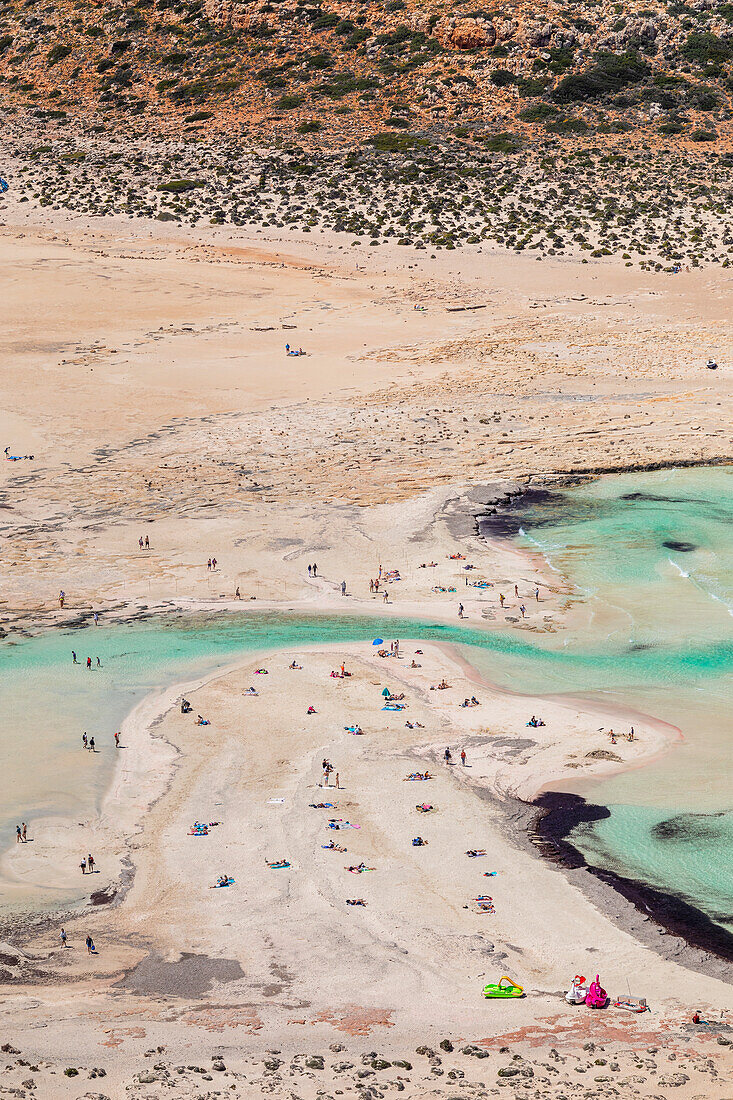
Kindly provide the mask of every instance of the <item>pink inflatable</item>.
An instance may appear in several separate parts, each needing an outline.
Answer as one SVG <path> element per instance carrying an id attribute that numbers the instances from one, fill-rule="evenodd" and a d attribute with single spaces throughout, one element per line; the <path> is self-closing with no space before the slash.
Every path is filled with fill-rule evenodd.
<path id="1" fill-rule="evenodd" d="M 608 999 L 606 991 L 600 984 L 598 973 L 595 980 L 590 985 L 585 1000 L 586 1005 L 592 1008 L 604 1008 Z"/>

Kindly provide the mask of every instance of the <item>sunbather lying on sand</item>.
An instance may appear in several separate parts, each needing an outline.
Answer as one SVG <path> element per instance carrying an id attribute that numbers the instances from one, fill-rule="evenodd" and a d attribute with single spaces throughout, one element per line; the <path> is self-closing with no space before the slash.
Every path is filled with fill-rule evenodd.
<path id="1" fill-rule="evenodd" d="M 352 865 L 344 868 L 350 872 L 359 874 L 368 871 L 372 871 L 376 868 L 366 866 L 362 861 L 359 865 Z"/>
<path id="2" fill-rule="evenodd" d="M 266 860 L 267 866 L 271 869 L 284 869 L 290 867 L 290 862 L 284 859 L 272 862 Z"/>
<path id="3" fill-rule="evenodd" d="M 264 668 L 260 668 L 256 670 L 255 669 L 255 674 L 268 675 L 268 670 Z"/>
<path id="4" fill-rule="evenodd" d="M 474 858 L 487 855 L 486 850 L 468 850 L 466 853 L 467 856 Z"/>
<path id="5" fill-rule="evenodd" d="M 433 812 L 436 808 L 431 804 L 424 803 L 422 804 L 417 804 L 416 809 L 418 812 L 425 813 Z"/>
<path id="6" fill-rule="evenodd" d="M 198 713 L 196 724 L 198 726 L 205 726 L 210 724 L 210 721 L 204 718 Z"/>
<path id="7" fill-rule="evenodd" d="M 333 840 L 328 844 L 322 845 L 321 847 L 326 850 L 330 850 L 342 853 L 346 853 L 348 848 L 341 846 L 337 845 Z"/>
<path id="8" fill-rule="evenodd" d="M 472 697 L 464 699 L 464 701 L 460 704 L 462 708 L 474 707 L 480 705 L 480 703 L 476 697 L 472 695 Z"/>
<path id="9" fill-rule="evenodd" d="M 346 904 L 354 906 L 366 906 L 367 902 L 361 898 L 356 899 L 346 899 Z"/>
<path id="10" fill-rule="evenodd" d="M 289 668 L 292 670 L 301 670 L 303 666 L 299 665 L 296 661 L 294 661 L 290 664 Z"/>
<path id="11" fill-rule="evenodd" d="M 414 722 L 406 721 L 405 725 L 407 729 L 421 728 L 419 729 L 425 728 L 423 724 L 415 720 Z"/>
<path id="12" fill-rule="evenodd" d="M 408 774 L 403 781 L 423 781 L 430 780 L 434 777 L 430 773 L 426 771 L 425 773 L 421 773 L 417 772 Z"/>
<path id="13" fill-rule="evenodd" d="M 251 686 L 242 693 L 242 694 L 246 696 L 257 696 L 258 694 L 257 690 L 252 686 Z"/>
<path id="14" fill-rule="evenodd" d="M 229 886 L 234 883 L 234 879 L 226 875 L 218 876 L 217 883 L 209 888 L 220 888 Z"/>

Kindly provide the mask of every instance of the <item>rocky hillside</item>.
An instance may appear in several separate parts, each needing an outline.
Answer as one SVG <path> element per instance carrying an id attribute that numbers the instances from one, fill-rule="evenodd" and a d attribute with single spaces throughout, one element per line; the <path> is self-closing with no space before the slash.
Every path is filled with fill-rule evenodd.
<path id="1" fill-rule="evenodd" d="M 6 0 L 0 8 L 0 78 L 4 111 L 63 124 L 81 117 L 89 127 L 198 135 L 216 132 L 268 143 L 296 135 L 318 134 L 318 143 L 334 145 L 372 138 L 388 150 L 409 147 L 410 143 L 448 138 L 510 151 L 524 145 L 611 144 L 663 143 L 724 151 L 729 147 L 733 69 L 733 3 L 704 0 L 627 0 L 614 4 L 601 0 L 542 0 L 537 4 L 497 0 L 477 8 L 478 0 L 386 0 L 380 5 L 356 0 L 153 0 L 117 4 L 106 0 Z"/>

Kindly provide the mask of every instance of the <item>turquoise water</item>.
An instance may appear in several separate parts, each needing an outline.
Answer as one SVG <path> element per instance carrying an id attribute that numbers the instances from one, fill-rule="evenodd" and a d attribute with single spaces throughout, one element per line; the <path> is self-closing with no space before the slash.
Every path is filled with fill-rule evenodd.
<path id="1" fill-rule="evenodd" d="M 586 621 L 563 639 L 565 646 L 593 652 L 604 639 L 611 655 L 636 646 L 636 671 L 622 660 L 627 673 L 620 684 L 619 665 L 601 689 L 605 699 L 635 706 L 680 727 L 686 740 L 660 761 L 593 786 L 581 793 L 611 809 L 609 819 L 577 829 L 571 839 L 590 862 L 676 892 L 725 925 L 733 925 L 733 799 L 732 795 L 733 695 L 733 471 L 725 467 L 604 478 L 537 504 L 522 519 L 521 544 L 540 550 L 553 567 L 565 574 L 585 595 Z M 598 679 L 583 686 L 599 693 Z"/>
<path id="2" fill-rule="evenodd" d="M 4 766 L 0 775 L 0 835 L 11 841 L 16 822 L 49 815 L 81 820 L 93 812 L 109 779 L 114 761 L 113 735 L 127 712 L 151 690 L 206 674 L 254 650 L 283 648 L 296 655 L 300 646 L 385 637 L 434 639 L 459 644 L 468 659 L 493 681 L 520 693 L 576 693 L 642 709 L 681 726 L 687 740 L 660 761 L 582 792 L 611 808 L 611 817 L 573 837 L 590 861 L 677 892 L 728 924 L 733 896 L 733 817 L 730 792 L 733 587 L 733 482 L 727 469 L 606 478 L 537 503 L 523 516 L 524 542 L 541 552 L 584 593 L 583 614 L 574 629 L 543 638 L 518 632 L 488 632 L 410 619 L 263 615 L 178 616 L 132 625 L 49 634 L 0 646 L 0 712 L 3 716 Z M 81 750 L 81 731 L 94 735 L 100 752 L 95 757 Z M 83 660 L 101 656 L 101 669 L 72 665 L 71 649 Z M 665 541 L 686 545 L 683 551 L 668 549 Z"/>

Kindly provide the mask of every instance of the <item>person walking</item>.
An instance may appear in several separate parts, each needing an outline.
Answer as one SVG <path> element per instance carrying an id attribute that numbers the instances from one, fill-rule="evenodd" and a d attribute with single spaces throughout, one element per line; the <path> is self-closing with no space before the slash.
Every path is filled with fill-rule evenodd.
<path id="1" fill-rule="evenodd" d="M 211 571 L 212 563 L 211 558 L 209 558 L 207 562 L 207 570 L 210 571 Z"/>
<path id="2" fill-rule="evenodd" d="M 96 751 L 95 748 L 95 738 L 92 736 L 89 740 L 88 744 L 89 746 L 90 751 L 94 753 Z"/>
<path id="3" fill-rule="evenodd" d="M 466 762 L 467 756 L 465 750 L 466 749 L 462 749 L 460 754 L 461 762 L 462 766 L 466 767 Z"/>
<path id="4" fill-rule="evenodd" d="M 93 618 L 96 626 L 100 625 L 99 624 L 99 614 L 95 611 L 93 615 Z"/>
<path id="5" fill-rule="evenodd" d="M 120 747 L 120 735 L 121 737 L 120 731 L 116 731 L 114 735 L 115 747 L 118 748 Z"/>
<path id="6" fill-rule="evenodd" d="M 65 596 L 65 592 L 62 590 L 60 590 L 58 599 L 59 601 L 59 607 L 62 608 L 64 607 Z"/>
<path id="7" fill-rule="evenodd" d="M 310 564 L 309 563 L 307 569 L 309 577 L 312 575 L 312 565 Z"/>
<path id="8" fill-rule="evenodd" d="M 149 536 L 146 535 L 145 540 L 145 550 L 149 550 L 150 548 L 150 543 Z"/>
<path id="9" fill-rule="evenodd" d="M 140 536 L 138 542 L 140 551 L 141 550 L 143 550 L 144 543 L 143 538 L 144 537 Z"/>
<path id="10" fill-rule="evenodd" d="M 92 664 L 92 660 L 90 656 L 88 656 L 86 662 L 86 666 L 88 670 L 91 670 Z"/>
<path id="11" fill-rule="evenodd" d="M 446 747 L 444 754 L 444 760 L 446 764 L 450 764 L 452 761 L 452 755 L 449 747 Z"/>
<path id="12" fill-rule="evenodd" d="M 76 652 L 72 649 L 72 663 L 74 664 L 78 664 L 77 656 Z"/>
<path id="13" fill-rule="evenodd" d="M 315 562 L 313 565 L 313 576 L 316 577 L 317 575 L 317 565 Z"/>
<path id="14" fill-rule="evenodd" d="M 461 603 L 459 603 L 458 616 L 461 620 L 464 616 L 464 605 Z"/>
<path id="15" fill-rule="evenodd" d="M 535 591 L 535 596 L 536 602 L 539 602 L 539 588 L 537 587 Z"/>
<path id="16" fill-rule="evenodd" d="M 518 587 L 515 583 L 514 588 L 515 599 L 516 598 L 518 598 Z"/>
<path id="17" fill-rule="evenodd" d="M 21 843 L 22 836 L 21 832 L 21 828 L 20 825 L 16 825 L 16 843 Z"/>
<path id="18" fill-rule="evenodd" d="M 84 749 L 88 749 L 88 741 L 86 732 L 85 731 L 82 735 L 82 740 Z"/>
<path id="19" fill-rule="evenodd" d="M 500 593 L 499 596 L 499 600 L 501 608 L 503 609 L 505 600 L 505 596 L 504 595 Z"/>
<path id="20" fill-rule="evenodd" d="M 27 842 L 27 826 L 24 821 L 22 824 L 22 842 L 25 843 Z"/>
<path id="21" fill-rule="evenodd" d="M 101 660 L 99 656 L 97 656 L 96 661 L 96 666 L 99 668 L 101 668 Z"/>
<path id="22" fill-rule="evenodd" d="M 67 935 L 63 926 L 60 931 L 60 943 L 62 948 L 66 948 L 68 946 L 67 941 Z"/>
<path id="23" fill-rule="evenodd" d="M 526 612 L 526 608 L 524 604 L 523 603 L 520 607 L 522 618 L 525 618 Z"/>
<path id="24" fill-rule="evenodd" d="M 87 857 L 87 864 L 89 873 L 94 873 L 94 858 L 90 852 Z"/>
<path id="25" fill-rule="evenodd" d="M 341 592 L 342 596 L 345 596 L 346 594 L 347 589 L 347 585 L 345 580 L 344 579 L 341 583 Z"/>
<path id="26" fill-rule="evenodd" d="M 237 585 L 235 592 L 235 599 L 237 600 L 241 600 L 240 588 Z"/>
<path id="27" fill-rule="evenodd" d="M 95 950 L 94 944 L 91 936 L 88 934 L 85 941 L 88 954 L 92 954 Z"/>
<path id="28" fill-rule="evenodd" d="M 335 787 L 336 789 L 340 789 L 340 779 L 338 771 L 335 775 Z"/>
<path id="29" fill-rule="evenodd" d="M 214 556 L 212 559 L 212 570 L 216 570 L 217 566 L 217 560 Z"/>
<path id="30" fill-rule="evenodd" d="M 80 862 L 80 865 L 82 873 L 84 876 L 86 873 L 86 860 L 83 856 Z"/>

